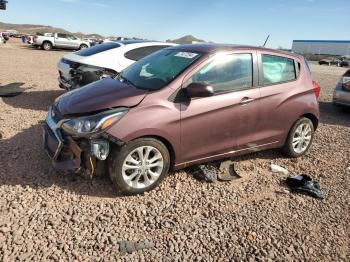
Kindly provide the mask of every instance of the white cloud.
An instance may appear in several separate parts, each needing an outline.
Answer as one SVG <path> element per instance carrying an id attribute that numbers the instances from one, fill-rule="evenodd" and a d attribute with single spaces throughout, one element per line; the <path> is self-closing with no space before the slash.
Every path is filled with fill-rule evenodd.
<path id="1" fill-rule="evenodd" d="M 90 5 L 94 6 L 101 7 L 105 8 L 109 6 L 107 4 L 94 2 L 95 3 L 90 3 Z"/>

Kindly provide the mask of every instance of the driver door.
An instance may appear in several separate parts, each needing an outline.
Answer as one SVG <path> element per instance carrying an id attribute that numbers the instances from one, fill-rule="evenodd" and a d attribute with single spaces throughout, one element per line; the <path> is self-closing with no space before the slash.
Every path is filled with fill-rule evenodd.
<path id="1" fill-rule="evenodd" d="M 56 47 L 63 47 L 63 48 L 67 46 L 68 44 L 67 34 L 59 33 L 58 32 L 55 38 L 55 43 Z"/>
<path id="2" fill-rule="evenodd" d="M 67 40 L 68 40 L 67 43 L 67 47 L 74 49 L 78 49 L 80 47 L 79 45 L 80 43 L 79 38 L 78 40 L 75 36 L 71 35 L 68 35 Z"/>
<path id="3" fill-rule="evenodd" d="M 216 55 L 206 64 L 184 81 L 184 88 L 192 82 L 199 82 L 213 87 L 214 95 L 209 97 L 193 98 L 186 103 L 181 103 L 181 162 L 185 163 L 204 162 L 206 159 L 218 157 L 217 158 L 233 153 L 235 149 L 239 148 L 253 140 L 259 117 L 258 100 L 260 96 L 259 88 L 257 86 L 257 57 L 255 52 L 249 51 Z"/>

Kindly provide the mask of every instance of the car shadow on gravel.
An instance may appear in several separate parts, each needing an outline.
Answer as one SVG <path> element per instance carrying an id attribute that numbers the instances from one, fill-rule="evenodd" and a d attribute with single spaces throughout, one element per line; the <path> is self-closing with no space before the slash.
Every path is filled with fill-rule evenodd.
<path id="1" fill-rule="evenodd" d="M 332 102 L 321 102 L 323 101 L 319 102 L 321 119 L 320 120 L 321 123 L 331 125 L 350 127 L 350 109 L 348 110 L 342 110 L 341 108 L 334 106 Z"/>
<path id="2" fill-rule="evenodd" d="M 48 108 L 54 101 L 57 97 L 64 93 L 64 90 L 52 90 L 42 91 L 26 90 L 26 91 L 19 95 L 15 97 L 4 97 L 2 98 L 3 102 L 13 107 L 14 108 L 20 108 L 32 110 L 44 111 L 48 110 Z"/>
<path id="3" fill-rule="evenodd" d="M 19 186 L 25 188 L 30 188 L 36 190 L 44 190 L 48 188 L 57 187 L 53 189 L 59 192 L 66 191 L 81 196 L 87 196 L 109 198 L 124 197 L 117 193 L 111 181 L 107 175 L 99 177 L 94 177 L 91 179 L 80 176 L 71 172 L 64 173 L 55 171 L 52 167 L 50 160 L 43 149 L 42 140 L 42 123 L 36 124 L 12 137 L 0 139 L 0 172 L 0 186 L 9 186 L 12 191 L 14 187 Z M 236 161 L 242 160 L 267 159 L 275 160 L 279 158 L 284 158 L 283 154 L 278 150 L 267 150 L 269 151 L 257 152 L 242 156 L 231 158 Z M 173 179 L 170 175 L 169 179 Z M 187 173 L 191 176 L 193 174 Z"/>
<path id="4" fill-rule="evenodd" d="M 0 139 L 0 186 L 10 186 L 10 190 L 14 190 L 13 187 L 18 186 L 39 190 L 53 187 L 57 187 L 59 192 L 63 190 L 82 196 L 88 196 L 114 198 L 119 196 L 116 192 L 108 176 L 94 177 L 91 179 L 83 177 L 73 173 L 64 173 L 58 172 L 53 169 L 49 158 L 43 149 L 42 140 L 42 123 L 38 123 L 20 133 L 12 137 Z"/>
<path id="5" fill-rule="evenodd" d="M 45 52 L 62 52 L 77 51 L 75 50 L 59 49 L 54 49 L 47 51 L 43 50 L 41 47 L 37 47 L 29 45 L 21 45 L 19 46 L 21 49 L 34 50 Z"/>

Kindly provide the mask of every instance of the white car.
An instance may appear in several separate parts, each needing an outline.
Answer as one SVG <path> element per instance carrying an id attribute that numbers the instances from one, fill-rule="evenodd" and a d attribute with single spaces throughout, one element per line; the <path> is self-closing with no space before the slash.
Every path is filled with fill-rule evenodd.
<path id="1" fill-rule="evenodd" d="M 78 88 L 95 81 L 108 77 L 112 77 L 116 75 L 124 69 L 142 58 L 156 51 L 175 45 L 171 43 L 127 40 L 127 41 L 110 42 L 101 44 L 96 46 L 65 55 L 58 63 L 59 79 L 59 86 L 64 89 L 69 90 Z"/>

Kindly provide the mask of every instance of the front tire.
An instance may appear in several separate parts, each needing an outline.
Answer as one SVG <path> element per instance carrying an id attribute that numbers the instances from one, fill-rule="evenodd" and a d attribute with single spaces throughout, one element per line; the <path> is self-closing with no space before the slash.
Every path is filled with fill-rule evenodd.
<path id="1" fill-rule="evenodd" d="M 158 186 L 167 175 L 169 170 L 170 162 L 170 157 L 169 152 L 166 147 L 161 141 L 151 138 L 141 138 L 132 141 L 125 145 L 113 151 L 110 156 L 109 163 L 109 175 L 117 190 L 122 193 L 128 195 L 142 194 L 143 193 L 151 190 Z"/>
<path id="2" fill-rule="evenodd" d="M 285 154 L 290 157 L 295 158 L 299 157 L 305 154 L 308 150 L 312 143 L 314 135 L 314 126 L 312 122 L 309 118 L 303 117 L 296 121 L 293 125 L 288 135 L 287 139 L 283 148 L 282 148 Z"/>
<path id="3" fill-rule="evenodd" d="M 80 45 L 79 51 L 80 50 L 85 49 L 89 47 L 85 44 L 84 44 Z"/>

